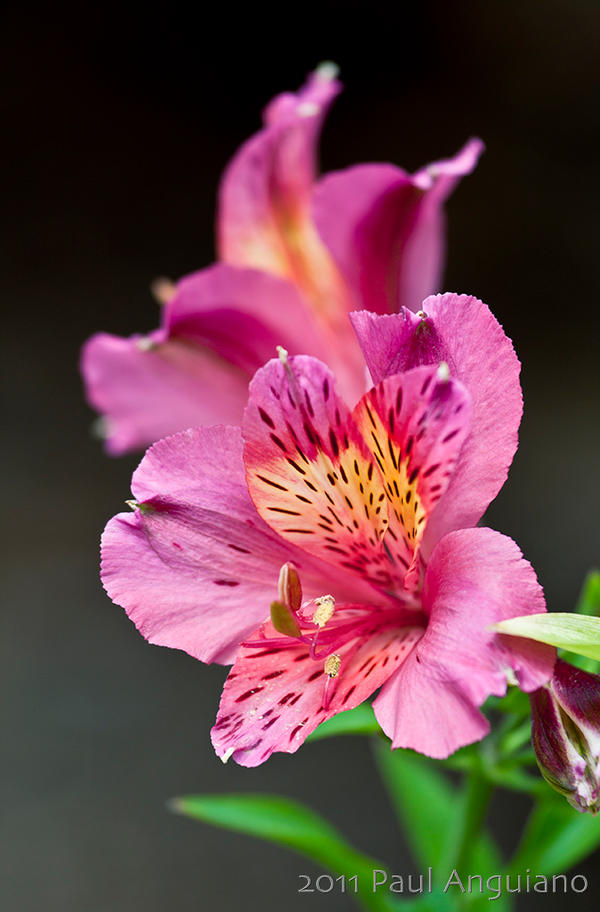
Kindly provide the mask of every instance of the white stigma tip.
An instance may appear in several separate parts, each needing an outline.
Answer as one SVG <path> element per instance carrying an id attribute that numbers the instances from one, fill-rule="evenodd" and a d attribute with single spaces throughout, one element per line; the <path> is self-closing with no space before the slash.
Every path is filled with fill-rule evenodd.
<path id="1" fill-rule="evenodd" d="M 320 108 L 316 103 L 312 102 L 304 102 L 299 104 L 296 110 L 297 114 L 302 117 L 312 117 L 318 114 L 320 110 Z"/>
<path id="2" fill-rule="evenodd" d="M 136 346 L 139 350 L 144 352 L 151 351 L 157 347 L 156 342 L 149 337 L 140 337 L 136 342 Z"/>
<path id="3" fill-rule="evenodd" d="M 110 436 L 111 432 L 110 426 L 108 420 L 105 416 L 100 416 L 92 422 L 90 429 L 91 436 L 96 439 L 104 441 Z"/>
<path id="4" fill-rule="evenodd" d="M 448 382 L 450 378 L 450 372 L 448 364 L 445 362 L 441 362 L 438 368 L 437 373 L 437 379 L 441 382 Z"/>
<path id="5" fill-rule="evenodd" d="M 288 351 L 281 346 L 277 346 L 276 349 L 279 358 L 281 362 L 286 366 L 288 362 Z"/>
<path id="6" fill-rule="evenodd" d="M 134 510 L 138 508 L 139 504 L 136 500 L 130 499 L 129 500 L 125 500 L 125 504 L 130 507 L 130 509 Z"/>
<path id="7" fill-rule="evenodd" d="M 220 758 L 223 763 L 226 764 L 234 752 L 235 748 L 231 747 L 227 749 L 227 750 Z"/>
<path id="8" fill-rule="evenodd" d="M 426 312 L 422 310 L 419 310 L 416 314 L 418 318 L 422 320 L 427 319 L 427 315 L 428 316 Z"/>
<path id="9" fill-rule="evenodd" d="M 323 61 L 316 69 L 316 74 L 324 81 L 332 81 L 338 77 L 340 72 L 339 66 L 335 63 L 331 61 Z"/>

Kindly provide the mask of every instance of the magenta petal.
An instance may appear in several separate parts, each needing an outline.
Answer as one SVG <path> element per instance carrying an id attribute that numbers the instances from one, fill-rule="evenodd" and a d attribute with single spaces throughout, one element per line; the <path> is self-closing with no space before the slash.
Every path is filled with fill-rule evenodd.
<path id="1" fill-rule="evenodd" d="M 415 187 L 409 175 L 392 165 L 365 164 L 351 167 L 341 172 L 333 172 L 321 178 L 315 189 L 313 203 L 313 215 L 318 231 L 353 292 L 355 307 L 362 306 L 379 314 L 397 310 L 399 273 L 401 268 L 402 249 L 411 230 L 422 195 L 421 191 Z M 428 293 L 437 289 L 428 287 Z"/>
<path id="2" fill-rule="evenodd" d="M 222 259 L 235 265 L 256 267 L 275 274 L 288 275 L 290 254 L 287 229 L 290 225 L 302 223 L 307 220 L 310 195 L 315 175 L 316 149 L 322 124 L 331 103 L 341 89 L 330 66 L 316 69 L 299 92 L 277 96 L 269 105 L 264 114 L 265 126 L 241 147 L 225 171 L 219 195 L 219 248 Z"/>
<path id="3" fill-rule="evenodd" d="M 350 315 L 374 382 L 378 382 L 387 376 L 402 373 L 420 364 L 448 363 L 451 374 L 464 384 L 472 397 L 472 417 L 471 432 L 462 448 L 454 474 L 427 531 L 423 548 L 429 551 L 446 532 L 476 524 L 505 481 L 518 443 L 518 430 L 522 413 L 522 394 L 519 380 L 520 364 L 511 342 L 487 306 L 473 296 L 445 294 L 427 298 L 421 306 L 428 316 L 423 319 L 406 310 L 394 315 L 379 316 L 363 311 Z"/>
<path id="4" fill-rule="evenodd" d="M 160 330 L 147 337 L 138 336 L 125 339 L 103 333 L 96 334 L 87 341 L 82 352 L 81 369 L 85 381 L 87 400 L 103 417 L 107 451 L 115 455 L 140 447 L 192 425 L 222 421 L 234 424 L 240 422 L 247 391 L 248 376 L 233 369 L 209 351 L 190 346 L 181 340 L 168 340 Z"/>
<path id="5" fill-rule="evenodd" d="M 160 441 L 149 450 L 133 477 L 132 491 L 141 507 L 133 513 L 119 514 L 108 523 L 102 541 L 102 579 L 108 595 L 124 609 L 143 635 L 152 643 L 182 649 L 203 661 L 231 662 L 241 641 L 268 615 L 270 602 L 277 597 L 278 572 L 284 563 L 291 560 L 299 570 L 307 598 L 323 595 L 323 565 L 281 539 L 260 519 L 248 495 L 244 477 L 241 435 L 239 429 L 218 427 L 189 430 Z M 343 596 L 350 588 L 346 574 L 329 567 L 326 578 Z"/>
<path id="6" fill-rule="evenodd" d="M 324 561 L 331 562 L 356 575 L 356 585 L 368 586 L 366 579 L 388 578 L 389 561 L 381 543 L 387 520 L 384 488 L 370 452 L 337 388 L 333 374 L 321 361 L 308 356 L 296 356 L 282 361 L 274 359 L 257 372 L 250 385 L 248 405 L 243 419 L 244 458 L 250 495 L 263 519 L 284 538 Z M 376 594 L 371 590 L 368 602 Z"/>
<path id="7" fill-rule="evenodd" d="M 82 370 L 90 403 L 106 418 L 107 449 L 114 454 L 144 445 L 191 426 L 220 423 L 239 424 L 247 398 L 247 388 L 251 375 L 282 345 L 292 351 L 310 350 L 318 353 L 322 351 L 322 341 L 311 312 L 290 283 L 256 270 L 240 269 L 220 264 L 193 274 L 181 280 L 163 312 L 163 328 L 147 336 L 124 339 L 104 334 L 95 335 L 85 345 L 82 356 Z"/>
<path id="8" fill-rule="evenodd" d="M 404 664 L 383 688 L 374 705 L 378 720 L 396 747 L 409 747 L 433 757 L 445 757 L 460 747 L 484 736 L 490 727 L 478 709 L 489 695 L 505 694 L 508 675 L 515 674 L 522 690 L 532 691 L 546 683 L 552 675 L 556 651 L 540 643 L 501 636 L 492 632 L 489 627 L 504 618 L 545 611 L 544 595 L 532 568 L 512 540 L 489 529 L 470 529 L 449 533 L 436 547 L 426 573 L 423 591 L 423 608 L 431 614 L 425 635 Z"/>
<path id="9" fill-rule="evenodd" d="M 477 138 L 471 138 L 453 158 L 436 162 L 427 166 L 413 176 L 415 183 L 424 189 L 423 202 L 405 248 L 399 279 L 398 298 L 398 308 L 404 306 L 417 311 L 421 302 L 426 296 L 440 290 L 446 255 L 446 217 L 444 205 L 462 177 L 473 172 L 484 149 L 484 144 Z"/>
<path id="10" fill-rule="evenodd" d="M 216 723 L 211 734 L 216 753 L 224 760 L 230 756 L 241 765 L 251 767 L 261 764 L 275 751 L 294 753 L 319 724 L 339 712 L 353 708 L 369 697 L 405 660 L 424 632 L 419 626 L 398 627 L 378 625 L 378 613 L 365 607 L 364 611 L 372 618 L 372 629 L 348 641 L 336 651 L 339 662 L 339 675 L 328 680 L 323 659 L 312 660 L 307 643 L 290 641 L 290 646 L 283 648 L 271 647 L 271 638 L 278 635 L 271 624 L 265 624 L 258 634 L 265 637 L 262 648 L 242 648 L 224 687 Z M 354 609 L 340 606 L 335 610 L 338 621 L 354 620 Z"/>
<path id="11" fill-rule="evenodd" d="M 170 338 L 179 338 L 209 349 L 235 367 L 245 371 L 248 378 L 275 354 L 279 344 L 292 352 L 312 351 L 319 353 L 322 349 L 321 338 L 311 312 L 291 283 L 258 270 L 236 268 L 223 264 L 218 264 L 184 278 L 178 283 L 176 295 L 170 300 L 165 310 L 165 326 Z M 228 420 L 226 415 L 220 421 Z"/>
<path id="12" fill-rule="evenodd" d="M 417 311 L 424 297 L 438 290 L 443 266 L 445 225 L 443 205 L 460 177 L 472 171 L 483 148 L 480 140 L 472 140 L 452 159 L 433 164 L 412 176 L 398 168 L 385 164 L 365 164 L 327 175 L 314 188 L 313 215 L 318 231 L 353 292 L 356 305 L 377 313 L 396 312 L 402 305 Z"/>

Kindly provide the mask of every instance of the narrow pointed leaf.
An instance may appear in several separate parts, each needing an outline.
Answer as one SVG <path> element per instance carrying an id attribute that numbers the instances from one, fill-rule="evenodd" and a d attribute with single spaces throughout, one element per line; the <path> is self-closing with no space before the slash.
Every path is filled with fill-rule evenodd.
<path id="1" fill-rule="evenodd" d="M 600 846 L 600 820 L 590 814 L 579 813 L 568 805 L 566 801 L 551 796 L 537 805 L 533 811 L 516 854 L 509 865 L 510 872 L 516 874 L 525 872 L 527 868 L 538 873 L 548 876 L 566 871 L 585 858 Z"/>
<path id="2" fill-rule="evenodd" d="M 175 812 L 209 824 L 267 840 L 297 851 L 336 875 L 358 876 L 359 892 L 355 898 L 364 908 L 378 912 L 391 912 L 395 907 L 389 896 L 380 891 L 372 893 L 373 869 L 386 870 L 386 865 L 354 849 L 332 825 L 309 808 L 296 801 L 276 795 L 256 794 L 226 794 L 222 795 L 191 795 L 173 799 L 170 806 Z"/>
<path id="3" fill-rule="evenodd" d="M 339 713 L 323 723 L 308 737 L 307 741 L 316 741 L 321 739 L 338 735 L 367 735 L 380 733 L 381 729 L 376 719 L 370 703 L 366 702 L 353 709 Z"/>
<path id="4" fill-rule="evenodd" d="M 500 633 L 532 639 L 581 655 L 595 659 L 600 659 L 600 618 L 568 613 L 537 614 L 513 618 L 496 624 L 493 629 Z"/>
<path id="5" fill-rule="evenodd" d="M 390 750 L 389 745 L 382 740 L 375 745 L 377 764 L 393 805 L 420 870 L 425 871 L 431 866 L 439 881 L 439 871 L 446 872 L 444 863 L 457 831 L 461 809 L 458 793 L 434 763 L 427 758 L 407 750 Z M 500 853 L 488 833 L 482 832 L 472 846 L 468 860 L 468 873 L 475 871 L 485 876 L 501 870 Z M 435 888 L 435 912 L 454 907 L 452 897 Z M 510 897 L 502 895 L 496 902 L 496 909 L 507 912 L 512 908 Z M 451 875 L 449 869 L 445 875 L 446 879 Z M 471 905 L 477 906 L 474 897 Z M 445 886 L 438 882 L 437 888 Z"/>

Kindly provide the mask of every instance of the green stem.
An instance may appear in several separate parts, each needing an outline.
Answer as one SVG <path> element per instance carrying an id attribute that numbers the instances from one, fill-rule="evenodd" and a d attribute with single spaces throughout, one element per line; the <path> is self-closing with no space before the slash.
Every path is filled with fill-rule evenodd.
<path id="1" fill-rule="evenodd" d="M 492 784 L 479 768 L 474 768 L 466 775 L 458 816 L 457 827 L 453 835 L 452 845 L 448 847 L 448 860 L 445 868 L 450 871 L 456 869 L 459 873 L 463 873 L 474 842 L 478 837 L 485 819 L 493 788 Z"/>
<path id="2" fill-rule="evenodd" d="M 500 750 L 504 756 L 513 754 L 519 749 L 531 741 L 531 719 L 528 718 L 506 734 L 502 739 L 500 745 Z"/>

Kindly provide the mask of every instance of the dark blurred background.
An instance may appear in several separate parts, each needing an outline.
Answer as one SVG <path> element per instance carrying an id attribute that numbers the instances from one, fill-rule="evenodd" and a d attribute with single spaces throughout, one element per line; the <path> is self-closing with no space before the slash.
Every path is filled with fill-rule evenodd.
<path id="1" fill-rule="evenodd" d="M 258 126 L 260 109 L 275 92 L 298 87 L 308 70 L 325 58 L 339 62 L 346 88 L 328 120 L 321 150 L 325 171 L 368 160 L 391 160 L 409 169 L 454 152 L 473 133 L 484 138 L 488 149 L 475 174 L 464 181 L 449 205 L 449 258 L 444 289 L 478 294 L 490 305 L 513 339 L 522 362 L 526 406 L 519 451 L 507 485 L 490 511 L 489 523 L 516 538 L 537 569 L 552 608 L 571 610 L 586 570 L 598 562 L 599 318 L 597 291 L 600 115 L 598 61 L 600 7 L 590 0 L 501 3 L 343 3 L 197 6 L 193 12 L 169 5 L 158 14 L 91 6 L 34 13 L 23 5 L 4 11 L 1 33 L 4 211 L 0 274 L 4 288 L 5 443 L 5 594 L 0 637 L 2 696 L 0 907 L 8 912 L 163 912 L 194 912 L 202 908 L 347 909 L 350 901 L 338 896 L 298 895 L 298 872 L 313 872 L 312 865 L 277 848 L 171 816 L 164 808 L 169 796 L 194 791 L 276 791 L 305 800 L 323 812 L 361 848 L 387 859 L 397 872 L 412 869 L 363 740 L 324 741 L 250 771 L 219 763 L 208 741 L 224 669 L 203 667 L 184 654 L 148 646 L 98 583 L 98 538 L 105 521 L 123 506 L 136 457 L 109 460 L 89 432 L 93 416 L 84 403 L 77 368 L 79 345 L 97 328 L 124 334 L 154 328 L 158 312 L 147 287 L 156 275 L 177 277 L 212 261 L 216 182 L 230 155 Z M 576 869 L 590 879 L 590 891 L 581 897 L 524 897 L 521 909 L 591 908 L 600 895 L 599 856 Z M 527 801 L 499 796 L 492 813 L 504 850 L 511 848 L 527 811 Z"/>

